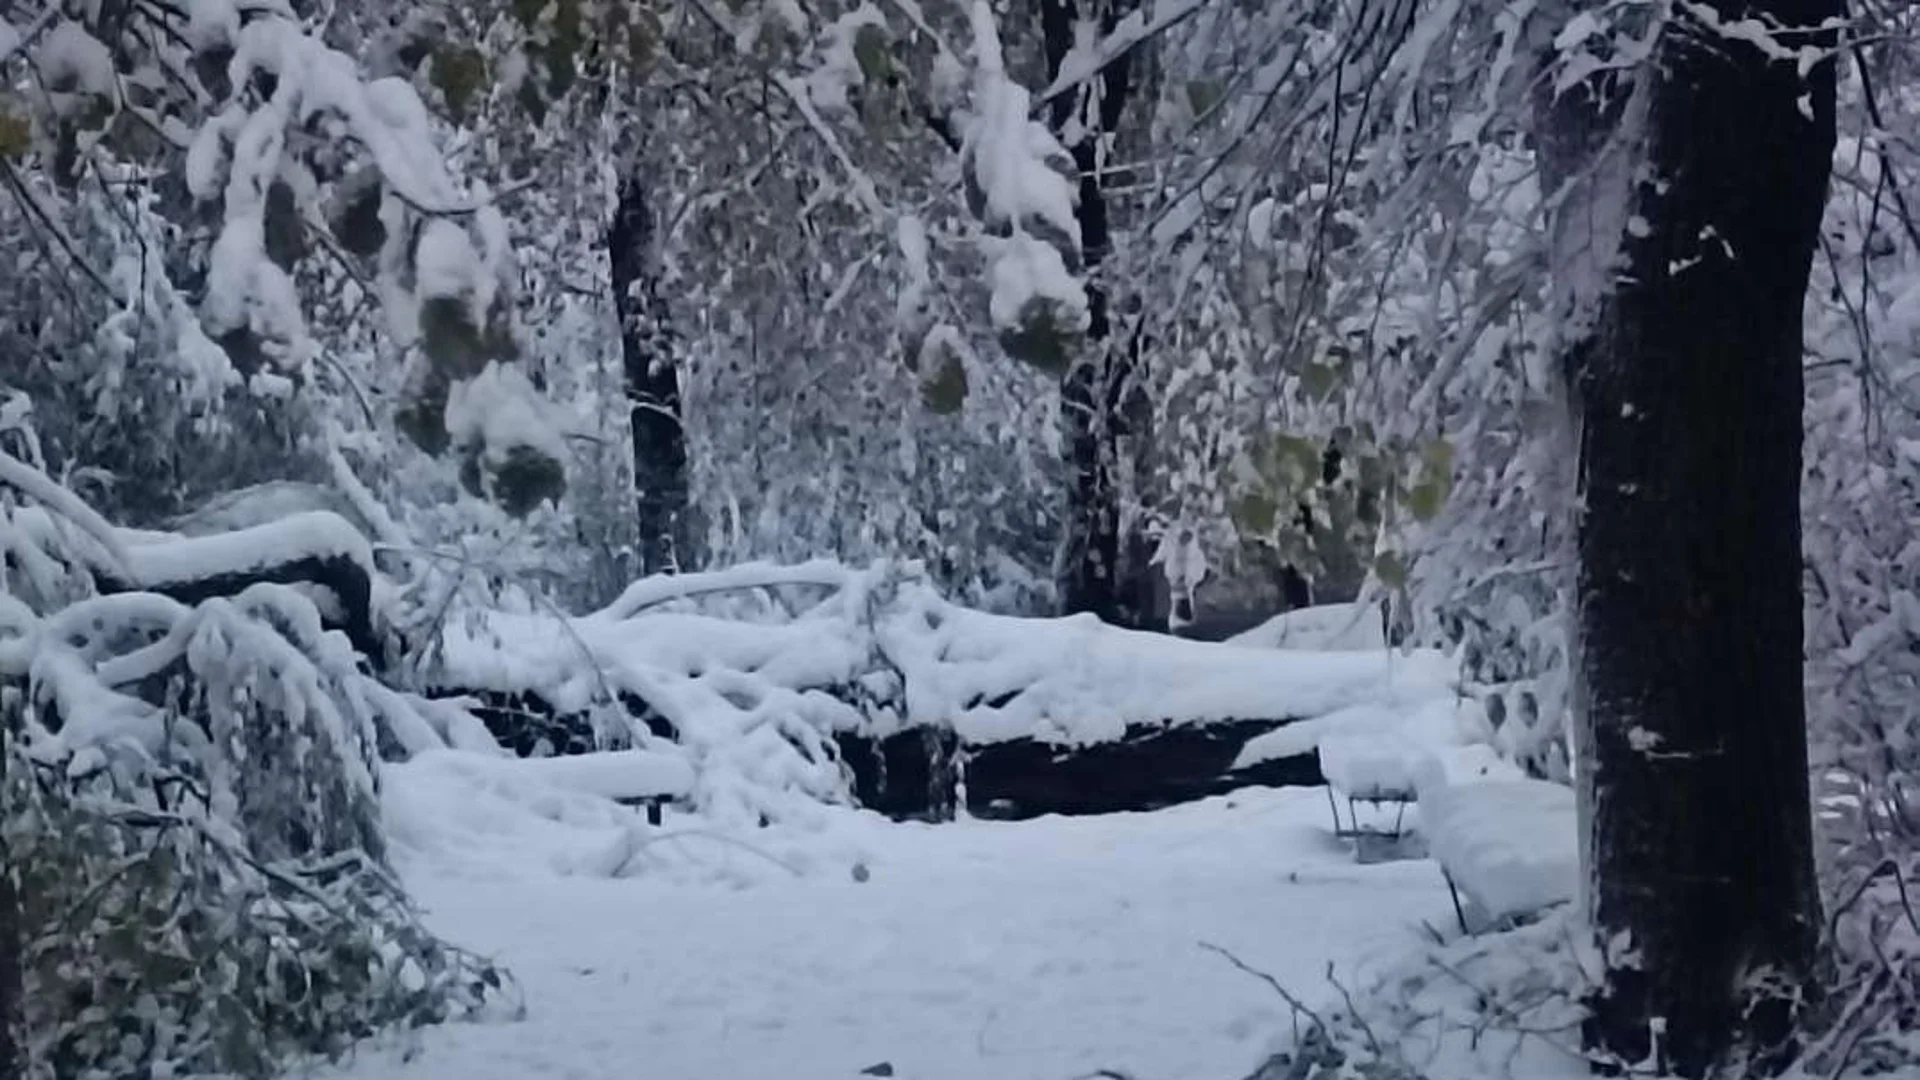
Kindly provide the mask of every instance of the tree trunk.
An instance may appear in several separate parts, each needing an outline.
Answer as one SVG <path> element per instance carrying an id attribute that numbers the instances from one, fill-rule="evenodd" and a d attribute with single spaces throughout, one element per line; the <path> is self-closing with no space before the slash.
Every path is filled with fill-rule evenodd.
<path id="1" fill-rule="evenodd" d="M 1124 403 L 1134 380 L 1138 354 L 1131 339 L 1115 347 L 1109 290 L 1099 277 L 1100 266 L 1112 248 L 1109 209 L 1102 182 L 1102 142 L 1118 129 L 1132 83 L 1132 55 L 1122 55 L 1079 91 L 1060 95 L 1050 106 L 1050 122 L 1065 143 L 1078 118 L 1081 131 L 1068 145 L 1079 175 L 1079 203 L 1076 210 L 1088 283 L 1089 320 L 1087 357 L 1068 374 L 1061 389 L 1069 459 L 1064 568 L 1060 585 L 1063 608 L 1069 613 L 1092 612 L 1106 622 L 1124 626 L 1143 626 L 1148 614 L 1140 608 L 1147 591 L 1123 579 L 1143 547 L 1123 535 L 1121 438 L 1128 434 Z M 1041 0 L 1041 17 L 1049 82 L 1057 77 L 1082 17 L 1078 0 Z M 1097 6 L 1094 21 L 1104 36 L 1136 5 L 1134 0 L 1087 0 Z"/>
<path id="2" fill-rule="evenodd" d="M 24 1074 L 17 1039 L 21 1020 L 22 940 L 19 900 L 4 832 L 0 832 L 0 1080 L 14 1080 Z M 7 772 L 12 751 L 12 719 L 0 709 L 0 830 L 4 829 L 9 818 L 20 810 L 11 804 Z"/>
<path id="3" fill-rule="evenodd" d="M 1677 11 L 1624 113 L 1563 97 L 1548 115 L 1574 128 L 1548 132 L 1549 180 L 1570 177 L 1567 152 L 1605 159 L 1594 131 L 1608 127 L 1629 143 L 1620 160 L 1647 170 L 1614 169 L 1622 213 L 1607 214 L 1604 160 L 1586 198 L 1570 198 L 1556 223 L 1557 274 L 1582 267 L 1595 288 L 1586 312 L 1562 310 L 1577 331 L 1563 349 L 1578 424 L 1577 653 L 1573 674 L 1590 920 L 1608 966 L 1585 1033 L 1588 1049 L 1631 1065 L 1655 1056 L 1657 1069 L 1695 1078 L 1732 1059 L 1773 1059 L 1787 1049 L 1813 963 L 1819 914 L 1812 859 L 1803 683 L 1800 518 L 1803 301 L 1823 208 L 1835 135 L 1833 64 L 1823 61 L 1808 76 Z M 1842 0 L 1707 0 L 1718 18 L 1803 28 L 1841 15 Z M 1832 49 L 1833 34 L 1777 34 L 1784 47 Z"/>
<path id="4" fill-rule="evenodd" d="M 616 210 L 608 232 L 610 270 L 616 310 L 620 323 L 624 373 L 629 403 L 641 573 L 650 574 L 677 569 L 690 562 L 688 456 L 682 417 L 680 384 L 666 304 L 658 288 L 654 219 L 639 179 L 629 176 L 621 184 Z"/>

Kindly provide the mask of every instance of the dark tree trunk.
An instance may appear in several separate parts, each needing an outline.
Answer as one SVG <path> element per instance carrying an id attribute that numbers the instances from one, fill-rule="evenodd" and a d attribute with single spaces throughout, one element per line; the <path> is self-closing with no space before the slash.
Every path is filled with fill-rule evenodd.
<path id="1" fill-rule="evenodd" d="M 24 1074 L 17 1039 L 21 1017 L 22 957 L 22 933 L 19 903 L 10 854 L 2 831 L 0 834 L 0 1080 L 14 1080 Z M 11 804 L 7 773 L 11 751 L 11 717 L 0 709 L 0 831 L 19 809 Z"/>
<path id="2" fill-rule="evenodd" d="M 1068 374 L 1061 389 L 1068 450 L 1068 504 L 1065 522 L 1065 558 L 1060 586 L 1062 605 L 1068 613 L 1090 612 L 1115 625 L 1143 626 L 1149 615 L 1142 602 L 1151 592 L 1127 581 L 1124 574 L 1140 572 L 1142 542 L 1123 535 L 1120 440 L 1129 433 L 1127 399 L 1137 369 L 1137 340 L 1129 333 L 1125 342 L 1115 341 L 1110 294 L 1099 273 L 1112 244 L 1109 210 L 1101 175 L 1100 143 L 1118 129 L 1133 80 L 1133 56 L 1119 56 L 1081 90 L 1060 95 L 1050 106 L 1050 119 L 1056 134 L 1070 130 L 1078 118 L 1082 132 L 1068 147 L 1079 175 L 1079 203 L 1076 212 L 1088 282 L 1089 320 L 1087 355 Z M 1082 20 L 1081 0 L 1041 0 L 1041 13 L 1048 78 L 1055 78 L 1074 41 L 1075 25 Z M 1138 4 L 1135 0 L 1083 0 L 1095 6 L 1093 18 L 1103 35 Z"/>
<path id="3" fill-rule="evenodd" d="M 1563 154 L 1548 178 L 1568 177 L 1566 152 L 1594 154 L 1598 128 L 1615 127 L 1652 174 L 1627 191 L 1631 219 L 1605 213 L 1606 192 L 1571 200 L 1557 228 L 1562 244 L 1621 245 L 1617 277 L 1565 351 L 1578 428 L 1577 653 L 1573 674 L 1591 920 L 1609 961 L 1585 1034 L 1589 1049 L 1633 1065 L 1649 1058 L 1659 1024 L 1658 1069 L 1697 1078 L 1730 1059 L 1773 1057 L 1785 1049 L 1796 1019 L 1794 995 L 1809 989 L 1819 915 L 1812 860 L 1803 685 L 1800 526 L 1803 301 L 1823 207 L 1835 134 L 1833 64 L 1820 63 L 1807 78 L 1677 11 L 1627 108 L 1582 107 L 1587 128 L 1549 132 L 1548 150 Z M 1841 15 L 1842 0 L 1707 0 L 1720 19 L 1804 28 Z M 1832 34 L 1783 33 L 1786 48 L 1833 47 Z M 1565 98 L 1548 115 L 1569 120 Z"/>
<path id="4" fill-rule="evenodd" d="M 679 377 L 665 299 L 660 295 L 657 271 L 655 221 L 640 180 L 630 176 L 621 183 L 617 205 L 607 238 L 615 304 L 620 323 L 624 374 L 629 404 L 641 569 L 642 574 L 670 571 L 690 563 L 688 456 L 683 425 Z"/>

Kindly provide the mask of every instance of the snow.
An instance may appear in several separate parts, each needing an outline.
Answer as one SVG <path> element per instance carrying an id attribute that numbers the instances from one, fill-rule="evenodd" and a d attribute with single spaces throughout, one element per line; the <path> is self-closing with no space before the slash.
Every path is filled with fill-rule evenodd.
<path id="1" fill-rule="evenodd" d="M 954 609 L 924 643 L 899 641 L 895 659 L 906 673 L 909 715 L 949 717 L 963 738 L 980 743 L 1027 736 L 1066 746 L 1116 739 L 1129 724 L 1215 722 L 1232 719 L 1306 719 L 1372 703 L 1395 712 L 1399 707 L 1447 696 L 1457 669 L 1444 654 L 1428 650 L 1411 654 L 1274 652 L 1177 639 L 1158 634 L 1115 629 L 1090 617 L 1023 619 Z M 934 655 L 901 655 L 929 647 Z"/>
<path id="2" fill-rule="evenodd" d="M 830 23 L 823 32 L 817 55 L 817 64 L 802 82 L 808 98 L 823 113 L 845 113 L 850 110 L 849 93 L 863 81 L 863 73 L 856 51 L 856 42 L 863 27 L 875 27 L 884 33 L 887 24 L 878 9 L 869 3 L 864 3 Z"/>
<path id="3" fill-rule="evenodd" d="M 235 0 L 191 0 L 186 37 L 196 50 L 205 51 L 231 44 L 238 36 L 241 23 L 239 9 Z"/>
<path id="4" fill-rule="evenodd" d="M 423 761 L 387 771 L 385 796 L 403 877 L 437 931 L 506 963 L 523 984 L 528 1011 L 522 1022 L 434 1027 L 320 1072 L 322 1080 L 589 1080 L 636 1075 L 752 1080 L 763 1077 L 850 1077 L 885 1062 L 901 1080 L 1062 1080 L 1106 1069 L 1144 1080 L 1229 1080 L 1246 1075 L 1292 1027 L 1287 1008 L 1268 988 L 1201 945 L 1218 945 L 1318 1007 L 1337 999 L 1326 965 L 1348 986 L 1418 948 L 1425 930 L 1452 917 L 1443 882 L 1431 862 L 1357 866 L 1325 839 L 1320 792 L 1251 790 L 1157 813 L 1008 823 L 896 824 L 844 809 L 803 835 L 771 829 L 721 836 L 705 828 L 646 830 L 634 813 L 574 798 L 541 798 Z"/>
<path id="5" fill-rule="evenodd" d="M 537 390 L 519 365 L 490 362 L 477 377 L 452 387 L 444 413 L 445 428 L 456 446 L 483 446 L 492 461 L 503 460 L 515 447 L 528 447 L 557 462 L 568 459 L 562 422 L 555 407 Z"/>
<path id="6" fill-rule="evenodd" d="M 373 575 L 372 551 L 364 535 L 344 518 L 327 511 L 307 511 L 254 527 L 205 536 L 141 542 L 126 536 L 126 561 L 135 581 L 148 586 L 202 579 L 229 574 L 242 574 L 307 557 L 346 557 Z"/>
<path id="7" fill-rule="evenodd" d="M 1507 779 L 1446 786 L 1422 791 L 1419 806 L 1420 826 L 1432 854 L 1463 894 L 1493 920 L 1528 914 L 1576 898 L 1580 880 L 1574 791 L 1562 785 L 1532 779 Z"/>
<path id="8" fill-rule="evenodd" d="M 1229 644 L 1251 647 L 1333 651 L 1358 650 L 1384 650 L 1387 646 L 1383 625 L 1376 608 L 1369 604 L 1345 603 L 1301 608 L 1282 613 L 1259 625 L 1228 639 Z"/>
<path id="9" fill-rule="evenodd" d="M 443 218 L 435 218 L 423 227 L 416 251 L 417 292 L 424 298 L 470 298 L 478 291 L 477 273 L 480 266 L 479 256 L 466 231 L 461 225 Z"/>
<path id="10" fill-rule="evenodd" d="M 1057 311 L 1057 323 L 1063 328 L 1076 331 L 1084 328 L 1088 315 L 1086 294 L 1081 284 L 1067 269 L 1063 256 L 1055 247 L 1023 232 L 990 245 L 995 254 L 990 273 L 992 285 L 989 312 L 995 328 L 1006 330 L 1021 327 L 1029 305 L 1036 300 L 1053 305 Z"/>
<path id="11" fill-rule="evenodd" d="M 1481 744 L 1493 734 L 1478 704 L 1451 699 L 1437 699 L 1408 710 L 1377 708 L 1350 711 L 1342 717 L 1321 718 L 1326 730 L 1319 738 L 1318 749 L 1323 773 L 1335 790 L 1355 798 L 1413 797 L 1423 772 L 1436 767 L 1442 777 L 1454 771 L 1444 763 L 1433 763 L 1437 755 Z M 1471 759 L 1457 759 L 1460 767 L 1471 771 Z M 1482 746 L 1486 754 L 1496 757 L 1491 749 Z"/>
<path id="12" fill-rule="evenodd" d="M 71 89 L 109 98 L 115 97 L 116 79 L 112 56 L 105 44 L 88 32 L 82 24 L 72 21 L 62 21 L 48 32 L 36 54 L 41 77 L 55 89 Z"/>

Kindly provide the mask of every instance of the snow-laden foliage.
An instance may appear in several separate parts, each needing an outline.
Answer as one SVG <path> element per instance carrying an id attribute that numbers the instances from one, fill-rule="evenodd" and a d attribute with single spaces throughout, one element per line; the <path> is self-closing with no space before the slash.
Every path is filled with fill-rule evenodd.
<path id="1" fill-rule="evenodd" d="M 86 1077 L 207 1072 L 266 1077 L 303 1054 L 336 1055 L 378 1029 L 474 1014 L 503 987 L 499 971 L 424 932 L 386 863 L 374 764 L 381 727 L 404 731 L 424 724 L 410 703 L 364 676 L 344 638 L 324 630 L 314 601 L 285 585 L 263 584 L 191 608 L 150 591 L 97 592 L 96 582 L 137 582 L 142 552 L 28 460 L 0 452 L 0 681 L 0 751 L 8 755 L 1 820 L 23 942 L 24 1044 L 29 1077 Z M 16 411 L 8 448 L 33 456 L 38 447 Z"/>

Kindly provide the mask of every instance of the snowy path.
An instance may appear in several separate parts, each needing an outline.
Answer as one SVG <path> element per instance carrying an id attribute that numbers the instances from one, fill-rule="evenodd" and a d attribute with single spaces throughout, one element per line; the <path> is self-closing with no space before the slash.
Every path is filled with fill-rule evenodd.
<path id="1" fill-rule="evenodd" d="M 1198 944 L 1208 940 L 1281 979 L 1310 1002 L 1335 993 L 1322 974 L 1331 960 L 1345 982 L 1376 959 L 1414 944 L 1421 919 L 1440 927 L 1453 916 L 1438 871 L 1426 861 L 1360 868 L 1329 838 L 1322 791 L 1253 791 L 1147 815 L 935 826 L 897 825 L 850 813 L 830 831 L 865 852 L 872 878 L 858 883 L 842 864 L 802 877 L 771 877 L 750 887 L 523 875 L 507 879 L 410 864 L 407 877 L 439 931 L 507 962 L 523 982 L 531 1014 L 524 1022 L 430 1029 L 407 1063 L 393 1048 L 373 1049 L 329 1076 L 344 1080 L 856 1080 L 861 1070 L 886 1061 L 901 1080 L 1069 1080 L 1106 1068 L 1143 1080 L 1238 1080 L 1256 1063 L 1288 1017 L 1270 990 Z"/>

